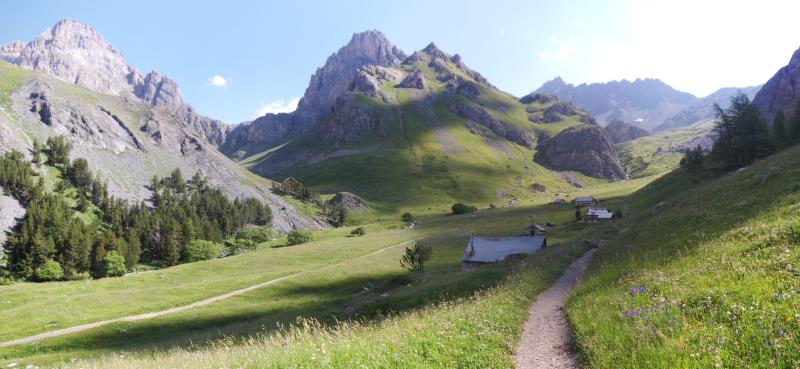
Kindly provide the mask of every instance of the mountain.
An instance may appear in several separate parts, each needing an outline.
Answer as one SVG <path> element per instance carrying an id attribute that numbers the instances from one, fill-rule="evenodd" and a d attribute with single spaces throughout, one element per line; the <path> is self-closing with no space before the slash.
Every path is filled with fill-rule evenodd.
<path id="1" fill-rule="evenodd" d="M 717 104 L 723 108 L 729 107 L 731 98 L 740 92 L 753 99 L 757 92 L 760 90 L 761 86 L 752 86 L 739 88 L 732 87 L 722 88 L 707 96 L 699 99 L 691 103 L 686 107 L 675 115 L 653 129 L 654 132 L 658 132 L 681 127 L 685 127 L 714 118 L 716 113 L 714 109 L 714 104 Z"/>
<path id="2" fill-rule="evenodd" d="M 349 42 L 328 58 L 323 66 L 313 74 L 304 95 L 301 99 L 295 112 L 287 114 L 268 114 L 253 121 L 236 126 L 228 136 L 227 141 L 222 147 L 223 151 L 236 158 L 242 158 L 280 141 L 287 137 L 301 133 L 327 113 L 340 95 L 345 93 L 360 67 L 368 65 L 390 67 L 399 65 L 406 57 L 402 50 L 393 45 L 381 32 L 374 30 L 354 34 Z"/>
<path id="3" fill-rule="evenodd" d="M 354 35 L 350 43 L 335 54 L 314 75 L 299 110 L 291 114 L 267 115 L 250 124 L 238 127 L 227 137 L 231 140 L 244 136 L 236 145 L 224 144 L 223 148 L 257 174 L 296 178 L 324 192 L 350 191 L 387 210 L 400 206 L 427 206 L 458 201 L 487 202 L 527 190 L 535 183 L 555 189 L 572 187 L 557 171 L 572 171 L 585 178 L 622 179 L 625 175 L 609 138 L 588 113 L 554 97 L 542 94 L 532 94 L 519 99 L 494 87 L 479 73 L 469 68 L 458 55 L 446 54 L 433 43 L 401 60 L 403 53 L 376 31 Z M 328 110 L 308 108 L 329 105 Z M 349 78 L 344 91 L 339 88 Z M 317 119 L 307 118 L 316 113 Z"/>
<path id="4" fill-rule="evenodd" d="M 1 47 L 3 59 L 13 63 L 0 62 L 0 152 L 16 149 L 30 156 L 34 139 L 44 144 L 48 137 L 63 135 L 73 144 L 72 157 L 86 157 L 92 169 L 108 182 L 110 195 L 134 201 L 149 200 L 150 192 L 146 186 L 154 175 L 164 177 L 177 167 L 188 177 L 200 170 L 212 184 L 220 188 L 233 198 L 255 197 L 267 203 L 273 211 L 275 228 L 285 231 L 295 228 L 321 228 L 323 223 L 303 215 L 281 198 L 271 193 L 269 181 L 254 176 L 216 150 L 215 144 L 223 139 L 226 126 L 220 122 L 197 115 L 192 108 L 181 100 L 179 88 L 175 82 L 154 72 L 143 75 L 125 63 L 121 55 L 92 28 L 75 20 L 63 20 L 29 44 L 13 43 Z M 50 185 L 59 179 L 52 177 Z"/>
<path id="5" fill-rule="evenodd" d="M 689 93 L 678 91 L 658 79 L 637 79 L 633 81 L 624 80 L 601 83 L 583 84 L 577 85 L 567 84 L 562 78 L 558 77 L 540 86 L 535 92 L 554 95 L 563 100 L 569 101 L 581 108 L 585 109 L 598 119 L 602 123 L 607 123 L 619 119 L 649 130 L 657 126 L 680 111 L 687 105 L 698 99 Z"/>
<path id="6" fill-rule="evenodd" d="M 29 43 L 15 42 L 0 46 L 0 59 L 24 68 L 41 72 L 67 82 L 104 94 L 114 95 L 122 97 L 133 96 L 153 106 L 166 109 L 180 120 L 202 134 L 210 142 L 216 145 L 221 144 L 230 128 L 220 121 L 201 116 L 189 105 L 183 102 L 178 84 L 166 76 L 162 76 L 153 71 L 143 74 L 127 64 L 122 55 L 93 28 L 76 20 L 66 19 L 60 21 Z"/>
<path id="7" fill-rule="evenodd" d="M 788 64 L 777 71 L 777 73 L 768 81 L 763 86 L 753 99 L 753 103 L 757 106 L 767 120 L 771 123 L 775 115 L 778 111 L 782 111 L 787 117 L 791 117 L 794 112 L 800 96 L 800 48 L 792 56 Z"/>
<path id="8" fill-rule="evenodd" d="M 641 128 L 630 125 L 621 120 L 613 120 L 604 128 L 613 143 L 616 144 L 634 140 L 643 137 L 650 135 L 648 131 Z"/>

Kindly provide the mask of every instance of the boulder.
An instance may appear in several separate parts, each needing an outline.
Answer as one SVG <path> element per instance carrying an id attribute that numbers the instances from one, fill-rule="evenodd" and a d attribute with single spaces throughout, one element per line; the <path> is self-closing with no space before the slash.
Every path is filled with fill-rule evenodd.
<path id="1" fill-rule="evenodd" d="M 616 144 L 625 142 L 650 135 L 647 130 L 627 124 L 621 120 L 614 120 L 605 127 L 605 130 L 614 144 Z"/>

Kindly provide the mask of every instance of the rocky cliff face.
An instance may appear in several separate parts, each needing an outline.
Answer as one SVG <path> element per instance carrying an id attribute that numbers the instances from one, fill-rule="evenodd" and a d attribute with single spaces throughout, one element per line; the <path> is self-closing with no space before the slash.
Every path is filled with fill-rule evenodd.
<path id="1" fill-rule="evenodd" d="M 763 86 L 753 99 L 753 102 L 763 114 L 767 121 L 771 123 L 775 115 L 779 111 L 783 111 L 787 117 L 791 117 L 800 97 L 800 48 L 792 56 L 788 64 L 782 68 L 766 83 Z"/>
<path id="2" fill-rule="evenodd" d="M 298 106 L 298 111 L 310 113 L 314 115 L 325 114 L 336 100 L 340 96 L 347 90 L 360 67 L 369 65 L 376 66 L 395 66 L 400 64 L 406 57 L 403 51 L 390 42 L 382 32 L 375 30 L 354 34 L 349 43 L 330 56 L 322 67 L 318 69 L 312 76 L 308 87 Z"/>
<path id="3" fill-rule="evenodd" d="M 242 158 L 267 147 L 280 143 L 287 138 L 304 132 L 323 119 L 328 114 L 338 98 L 350 90 L 356 89 L 377 95 L 380 79 L 393 79 L 398 76 L 386 76 L 388 69 L 380 69 L 399 65 L 406 57 L 403 51 L 390 42 L 382 32 L 375 30 L 371 30 L 354 34 L 349 42 L 328 58 L 323 66 L 314 73 L 296 111 L 285 115 L 268 114 L 253 121 L 233 128 L 226 143 L 222 147 L 223 152 L 234 158 Z"/>
<path id="4" fill-rule="evenodd" d="M 632 126 L 620 120 L 614 120 L 607 125 L 604 129 L 613 143 L 616 144 L 633 140 L 638 138 L 650 135 L 648 131 L 638 127 Z"/>
<path id="5" fill-rule="evenodd" d="M 571 170 L 580 172 L 589 176 L 613 179 L 623 179 L 627 176 L 622 168 L 611 140 L 602 128 L 595 126 L 585 126 L 569 128 L 541 143 L 535 159 L 548 167 L 563 170 Z"/>
<path id="6" fill-rule="evenodd" d="M 583 84 L 579 85 L 568 84 L 559 77 L 545 83 L 534 92 L 554 95 L 563 100 L 572 102 L 579 107 L 588 111 L 602 123 L 607 123 L 616 119 L 620 119 L 646 129 L 650 129 L 662 123 L 667 119 L 673 116 L 698 98 L 690 94 L 676 90 L 658 79 L 639 79 L 632 81 L 623 80 L 604 83 Z"/>
<path id="7" fill-rule="evenodd" d="M 144 75 L 127 64 L 122 54 L 117 51 L 93 28 L 81 22 L 69 18 L 57 23 L 34 40 L 26 44 L 15 42 L 0 46 L 0 59 L 24 68 L 38 71 L 62 80 L 103 94 L 116 95 L 129 92 L 152 106 L 163 108 L 176 116 L 180 122 L 196 129 L 202 136 L 215 145 L 221 144 L 229 128 L 220 121 L 201 116 L 190 106 L 183 101 L 177 83 L 167 77 L 154 72 Z"/>

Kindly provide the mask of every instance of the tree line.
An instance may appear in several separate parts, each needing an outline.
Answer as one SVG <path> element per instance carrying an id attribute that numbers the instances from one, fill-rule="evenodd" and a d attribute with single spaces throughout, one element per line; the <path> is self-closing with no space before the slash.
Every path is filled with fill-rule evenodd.
<path id="1" fill-rule="evenodd" d="M 725 172 L 747 166 L 784 148 L 800 143 L 800 100 L 794 110 L 791 119 L 787 119 L 784 113 L 780 110 L 776 113 L 771 126 L 756 107 L 745 94 L 740 93 L 731 98 L 731 104 L 726 110 L 715 104 L 716 116 L 715 125 L 712 131 L 714 142 L 708 154 L 699 146 L 687 150 L 680 163 L 681 167 L 694 174 L 720 172 Z"/>
<path id="2" fill-rule="evenodd" d="M 196 260 L 198 249 L 206 246 L 193 241 L 204 240 L 220 244 L 248 225 L 264 226 L 271 222 L 272 216 L 269 208 L 254 198 L 230 200 L 220 189 L 210 186 L 206 178 L 198 171 L 190 180 L 184 180 L 180 170 L 176 169 L 166 178 L 152 177 L 149 187 L 152 193 L 151 205 L 142 202 L 133 202 L 109 196 L 107 183 L 91 171 L 88 162 L 83 158 L 70 159 L 71 144 L 62 136 L 48 139 L 46 147 L 34 142 L 32 163 L 40 162 L 42 153 L 46 155 L 48 164 L 59 169 L 64 179 L 56 185 L 55 191 L 45 191 L 43 177 L 36 178 L 35 172 L 22 153 L 14 151 L 4 154 L 0 160 L 0 183 L 6 191 L 26 205 L 26 214 L 7 241 L 7 260 L 5 268 L 13 277 L 32 280 L 74 279 L 89 276 L 96 278 L 123 274 L 139 263 L 148 263 L 157 266 L 169 266 Z M 76 212 L 86 212 L 90 207 L 97 219 L 88 223 L 76 216 Z M 74 209 L 68 203 L 68 196 L 74 196 L 77 203 Z"/>

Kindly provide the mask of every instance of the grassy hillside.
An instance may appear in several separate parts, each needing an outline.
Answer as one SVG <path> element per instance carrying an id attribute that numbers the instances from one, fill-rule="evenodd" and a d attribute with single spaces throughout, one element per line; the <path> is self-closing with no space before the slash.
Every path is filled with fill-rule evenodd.
<path id="1" fill-rule="evenodd" d="M 395 221 L 365 226 L 365 237 L 346 237 L 351 228 L 314 232 L 315 242 L 286 248 L 282 239 L 260 245 L 259 251 L 222 259 L 195 263 L 113 279 L 40 284 L 22 283 L 0 287 L 0 300 L 9 302 L 0 331 L 4 340 L 85 323 L 180 305 L 289 274 L 302 273 L 277 284 L 210 305 L 146 321 L 120 323 L 39 342 L 0 349 L 0 363 L 51 364 L 72 358 L 96 357 L 113 353 L 137 356 L 164 355 L 171 348 L 212 350 L 196 360 L 235 360 L 221 355 L 206 343 L 227 336 L 236 337 L 217 344 L 236 345 L 242 359 L 271 364 L 287 361 L 294 367 L 312 367 L 324 360 L 337 360 L 336 355 L 371 357 L 392 367 L 393 353 L 435 366 L 451 367 L 458 351 L 464 354 L 477 341 L 488 346 L 484 353 L 474 353 L 473 363 L 508 363 L 511 357 L 508 348 L 515 344 L 526 309 L 535 293 L 546 288 L 572 259 L 581 254 L 587 245 L 575 241 L 598 238 L 611 229 L 576 224 L 570 206 L 541 205 L 546 199 L 532 199 L 523 206 L 482 211 L 474 216 L 423 216 L 416 229 L 400 229 Z M 509 263 L 471 273 L 460 272 L 460 258 L 470 231 L 482 235 L 516 235 L 533 221 L 558 223 L 550 232 L 549 243 L 557 246 L 528 260 L 533 267 L 519 268 Z M 398 261 L 405 246 L 421 237 L 434 246 L 434 256 L 420 280 L 402 269 Z M 581 192 L 606 197 L 623 195 L 649 183 L 645 180 L 614 183 Z M 311 332 L 275 329 L 297 322 L 298 317 L 320 320 L 325 328 Z M 388 345 L 389 340 L 398 339 L 398 325 L 405 331 L 420 329 L 420 336 L 404 335 L 410 346 Z M 280 352 L 273 345 L 289 339 L 298 351 Z M 319 349 L 330 344 L 340 348 L 334 356 L 319 356 Z M 381 350 L 367 344 L 352 346 L 358 339 L 386 346 Z M 453 330 L 441 330 L 443 321 L 450 321 Z M 430 358 L 412 347 L 432 350 Z M 106 367 L 109 361 L 80 365 Z M 446 338 L 451 344 L 440 347 L 437 341 Z M 474 314 L 485 314 L 486 320 L 474 320 Z M 259 346 L 265 355 L 251 355 Z M 176 354 L 167 360 L 185 361 Z M 490 343 L 483 341 L 487 333 L 493 336 Z M 376 286 L 372 291 L 362 291 L 369 284 Z M 140 366 L 125 362 L 117 366 Z M 240 339 L 255 334 L 261 338 Z M 459 311 L 475 312 L 463 316 Z"/>
<path id="2" fill-rule="evenodd" d="M 676 168 L 683 155 L 677 148 L 685 146 L 693 139 L 706 135 L 713 127 L 713 120 L 708 120 L 689 127 L 677 128 L 616 145 L 620 161 L 634 179 L 671 171 Z"/>
<path id="3" fill-rule="evenodd" d="M 796 368 L 800 363 L 800 270 L 800 215 L 797 210 L 800 199 L 800 148 L 792 148 L 737 172 L 695 183 L 686 174 L 676 173 L 663 177 L 629 199 L 628 223 L 620 234 L 596 254 L 594 263 L 567 309 L 575 325 L 577 341 L 584 354 L 589 368 L 710 368 Z"/>
<path id="4" fill-rule="evenodd" d="M 579 115 L 566 116 L 560 121 L 552 123 L 534 123 L 528 120 L 556 102 L 523 104 L 511 95 L 477 82 L 463 70 L 450 63 L 442 63 L 446 71 L 437 71 L 430 67 L 431 55 L 418 51 L 418 59 L 414 64 L 397 67 L 408 73 L 418 69 L 423 72 L 427 90 L 400 88 L 389 82 L 384 83 L 382 90 L 392 101 L 387 103 L 378 98 L 354 92 L 357 105 L 369 108 L 376 120 L 383 122 L 383 135 L 365 131 L 357 140 L 349 141 L 319 139 L 317 130 L 313 130 L 283 145 L 245 158 L 242 163 L 257 173 L 267 172 L 276 177 L 292 176 L 323 193 L 350 191 L 366 199 L 376 206 L 378 214 L 396 214 L 406 211 L 418 213 L 443 209 L 458 201 L 477 203 L 484 206 L 530 195 L 532 183 L 540 183 L 552 191 L 572 189 L 557 173 L 534 162 L 535 149 L 527 148 L 495 135 L 480 135 L 470 131 L 465 119 L 450 111 L 452 104 L 461 103 L 485 109 L 494 119 L 504 122 L 510 127 L 528 132 L 533 136 L 551 136 L 568 127 L 582 125 Z M 438 80 L 447 73 L 471 82 L 479 93 L 475 99 L 468 99 L 447 90 L 447 83 Z M 315 158 L 291 164 L 288 168 L 274 169 L 272 162 L 280 158 Z M 587 186 L 605 181 L 574 173 Z"/>

